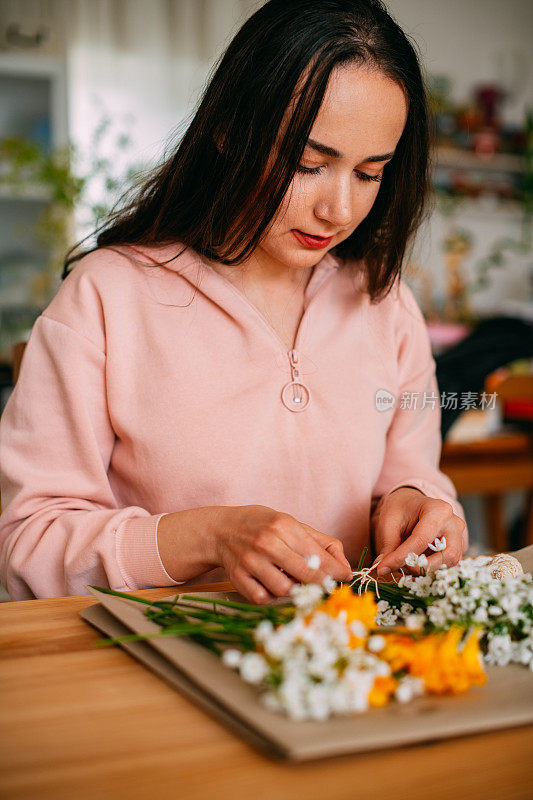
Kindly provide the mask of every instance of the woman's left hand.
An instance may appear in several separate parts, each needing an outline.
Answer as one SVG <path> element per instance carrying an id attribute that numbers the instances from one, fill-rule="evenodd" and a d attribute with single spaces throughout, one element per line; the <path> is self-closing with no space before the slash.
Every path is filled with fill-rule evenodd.
<path id="1" fill-rule="evenodd" d="M 427 569 L 436 569 L 444 564 L 450 568 L 460 561 L 467 546 L 466 525 L 463 519 L 454 514 L 451 504 L 446 501 L 430 498 L 413 487 L 402 487 L 382 498 L 375 511 L 372 520 L 372 532 L 374 544 L 374 552 L 378 554 L 375 562 L 381 557 L 377 571 L 378 576 L 397 570 L 401 567 L 406 571 L 405 560 L 409 553 L 424 554 L 427 558 Z M 427 545 L 444 536 L 446 540 L 446 549 L 435 552 Z M 413 572 L 419 575 L 419 569 L 414 567 Z"/>

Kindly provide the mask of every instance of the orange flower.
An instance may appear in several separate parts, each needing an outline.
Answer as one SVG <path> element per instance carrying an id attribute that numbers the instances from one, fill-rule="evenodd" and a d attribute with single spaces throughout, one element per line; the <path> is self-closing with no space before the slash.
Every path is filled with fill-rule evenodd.
<path id="1" fill-rule="evenodd" d="M 482 686 L 486 683 L 487 677 L 483 667 L 479 645 L 480 630 L 473 630 L 460 650 L 459 646 L 464 630 L 458 626 L 452 626 L 448 632 L 431 634 L 418 639 L 394 634 L 387 635 L 385 648 L 380 652 L 380 657 L 388 662 L 393 672 L 404 669 L 412 675 L 423 678 L 427 692 L 434 693 L 459 693 L 465 691 L 472 685 Z"/>
<path id="2" fill-rule="evenodd" d="M 329 614 L 333 617 L 337 617 L 340 611 L 345 610 L 347 613 L 347 625 L 353 621 L 360 621 L 368 628 L 375 624 L 375 617 L 377 613 L 377 606 L 372 592 L 366 592 L 360 595 L 354 594 L 349 585 L 343 585 L 332 592 L 327 599 L 318 606 L 316 610 Z"/>
<path id="3" fill-rule="evenodd" d="M 353 621 L 360 622 L 367 630 L 375 626 L 375 618 L 378 611 L 373 592 L 365 592 L 360 595 L 353 592 L 349 585 L 345 584 L 334 590 L 314 611 L 325 613 L 336 619 L 342 611 L 346 613 L 346 623 L 348 628 Z M 364 644 L 365 638 L 351 634 L 349 646 L 355 648 Z"/>
<path id="4" fill-rule="evenodd" d="M 391 696 L 396 690 L 398 686 L 398 681 L 391 676 L 382 676 L 375 679 L 373 687 L 368 696 L 368 700 L 371 707 L 381 707 L 387 705 Z"/>

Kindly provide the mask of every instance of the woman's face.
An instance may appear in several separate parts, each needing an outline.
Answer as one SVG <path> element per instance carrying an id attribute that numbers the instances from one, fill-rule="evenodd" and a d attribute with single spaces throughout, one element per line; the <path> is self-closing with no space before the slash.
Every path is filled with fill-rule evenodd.
<path id="1" fill-rule="evenodd" d="M 312 267 L 331 249 L 350 236 L 370 211 L 377 195 L 384 166 L 390 160 L 403 131 L 407 117 L 407 102 L 402 88 L 382 73 L 351 65 L 337 68 L 332 72 L 325 94 L 302 157 L 299 170 L 295 175 L 270 228 L 253 255 L 274 270 Z M 320 240 L 302 238 L 301 233 L 327 238 Z"/>

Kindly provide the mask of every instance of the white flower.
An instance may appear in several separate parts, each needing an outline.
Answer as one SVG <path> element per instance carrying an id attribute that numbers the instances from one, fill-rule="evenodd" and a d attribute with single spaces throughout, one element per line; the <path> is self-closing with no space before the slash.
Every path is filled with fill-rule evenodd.
<path id="1" fill-rule="evenodd" d="M 322 583 L 323 588 L 326 593 L 330 594 L 334 591 L 337 586 L 337 584 L 334 580 L 330 575 L 326 575 Z"/>
<path id="2" fill-rule="evenodd" d="M 259 642 L 264 642 L 272 633 L 274 631 L 274 627 L 271 621 L 265 619 L 260 622 L 257 626 L 254 631 L 254 638 Z"/>
<path id="3" fill-rule="evenodd" d="M 336 675 L 335 671 L 332 671 L 332 667 L 337 659 L 337 651 L 333 648 L 329 648 L 318 652 L 315 652 L 307 664 L 307 670 L 312 676 L 324 679 L 335 677 Z"/>
<path id="4" fill-rule="evenodd" d="M 329 688 L 320 684 L 316 684 L 308 689 L 306 698 L 311 718 L 319 721 L 324 720 L 328 717 L 330 713 Z"/>
<path id="5" fill-rule="evenodd" d="M 383 661 L 378 661 L 376 665 L 375 670 L 376 677 L 390 676 L 392 671 L 390 666 L 387 662 Z"/>
<path id="6" fill-rule="evenodd" d="M 472 618 L 476 622 L 482 624 L 488 622 L 488 617 L 487 610 L 485 606 L 479 606 L 474 613 Z"/>
<path id="7" fill-rule="evenodd" d="M 425 691 L 424 682 L 421 678 L 409 676 L 400 679 L 398 688 L 396 689 L 395 696 L 398 701 L 404 703 L 410 701 L 415 696 L 423 694 Z"/>
<path id="8" fill-rule="evenodd" d="M 391 606 L 388 611 L 379 612 L 376 616 L 376 621 L 378 625 L 383 626 L 392 626 L 396 624 L 398 620 L 398 611 Z"/>
<path id="9" fill-rule="evenodd" d="M 413 696 L 413 692 L 412 688 L 407 682 L 401 682 L 395 692 L 395 696 L 398 701 L 402 703 L 407 702 L 411 700 Z"/>
<path id="10" fill-rule="evenodd" d="M 412 552 L 407 555 L 405 562 L 406 566 L 425 568 L 427 565 L 427 557 L 423 554 L 418 555 Z"/>
<path id="11" fill-rule="evenodd" d="M 236 668 L 240 665 L 242 658 L 242 653 L 238 650 L 234 648 L 224 650 L 222 657 L 222 660 L 225 665 L 231 668 Z"/>
<path id="12" fill-rule="evenodd" d="M 513 656 L 512 660 L 525 665 L 531 665 L 533 662 L 533 640 L 531 639 L 512 643 Z"/>
<path id="13" fill-rule="evenodd" d="M 358 620 L 354 620 L 350 625 L 351 632 L 357 637 L 362 638 L 366 638 L 367 631 L 365 626 L 362 622 Z M 344 611 L 345 616 L 347 611 Z"/>
<path id="14" fill-rule="evenodd" d="M 318 604 L 321 601 L 323 593 L 323 588 L 316 584 L 311 583 L 309 584 L 296 584 L 290 588 L 290 595 L 295 605 L 302 613 L 306 614 L 313 610 Z"/>
<path id="15" fill-rule="evenodd" d="M 320 556 L 317 554 L 313 554 L 308 556 L 306 560 L 307 565 L 310 569 L 314 570 L 318 570 L 320 568 L 321 562 Z"/>
<path id="16" fill-rule="evenodd" d="M 410 614 L 406 616 L 404 621 L 406 627 L 410 630 L 420 630 L 424 627 L 425 621 L 425 614 L 419 612 L 419 613 Z"/>
<path id="17" fill-rule="evenodd" d="M 447 620 L 447 616 L 444 610 L 440 606 L 438 601 L 433 604 L 429 606 L 427 610 L 427 614 L 430 620 L 435 626 L 440 627 L 444 626 Z"/>
<path id="18" fill-rule="evenodd" d="M 254 684 L 258 684 L 265 678 L 269 671 L 269 667 L 265 660 L 260 654 L 253 652 L 248 652 L 243 655 L 240 664 L 240 674 L 244 681 Z"/>
<path id="19" fill-rule="evenodd" d="M 509 663 L 511 656 L 511 641 L 509 635 L 495 635 L 489 641 L 487 657 L 487 662 L 501 666 L 505 666 Z"/>
<path id="20" fill-rule="evenodd" d="M 436 572 L 435 574 L 435 579 L 432 585 L 432 595 L 438 595 L 443 596 L 447 593 L 448 584 L 446 580 L 441 578 L 437 578 Z"/>
<path id="21" fill-rule="evenodd" d="M 380 635 L 374 635 L 369 638 L 367 644 L 369 650 L 374 653 L 379 652 L 385 647 L 386 641 L 384 637 Z"/>
<path id="22" fill-rule="evenodd" d="M 447 545 L 444 535 L 440 540 L 437 536 L 433 543 L 428 544 L 429 549 L 433 550 L 433 551 L 437 552 L 445 550 Z"/>

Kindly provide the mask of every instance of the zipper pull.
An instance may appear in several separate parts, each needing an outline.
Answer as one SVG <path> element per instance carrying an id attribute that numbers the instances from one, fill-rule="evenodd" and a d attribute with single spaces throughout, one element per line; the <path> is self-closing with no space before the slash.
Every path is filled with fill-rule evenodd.
<path id="1" fill-rule="evenodd" d="M 299 365 L 298 353 L 293 349 L 288 351 L 291 370 L 291 381 L 284 386 L 282 392 L 282 402 L 290 411 L 295 412 L 305 411 L 310 401 L 310 392 L 306 385 L 300 381 Z"/>
<path id="2" fill-rule="evenodd" d="M 299 379 L 298 356 L 296 350 L 293 349 L 287 352 L 289 357 L 291 368 L 291 378 L 293 382 L 300 383 Z"/>

